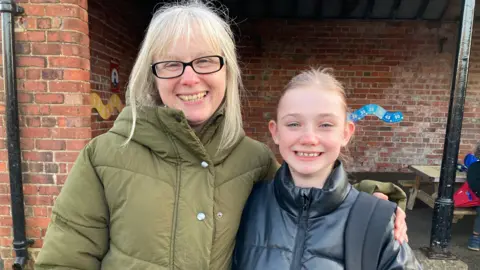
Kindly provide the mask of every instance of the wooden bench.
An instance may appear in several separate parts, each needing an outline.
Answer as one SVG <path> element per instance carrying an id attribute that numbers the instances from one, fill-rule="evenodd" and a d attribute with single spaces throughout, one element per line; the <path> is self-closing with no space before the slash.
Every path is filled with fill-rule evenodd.
<path id="1" fill-rule="evenodd" d="M 401 186 L 409 189 L 409 197 L 407 203 L 407 209 L 412 210 L 416 199 L 418 198 L 432 208 L 434 207 L 435 200 L 437 196 L 438 189 L 439 173 L 439 167 L 438 170 L 438 178 L 437 175 L 437 168 L 433 168 L 436 166 L 416 166 L 416 168 L 421 170 L 426 168 L 421 167 L 430 167 L 425 169 L 422 173 L 430 173 L 427 178 L 429 182 L 422 181 L 425 175 L 417 175 L 415 180 L 398 180 L 398 184 Z M 475 208 L 459 208 L 455 207 L 454 212 L 453 223 L 456 223 L 466 215 L 477 215 Z M 420 183 L 433 183 L 434 187 L 434 194 L 430 194 L 420 189 Z M 465 182 L 465 179 L 461 173 L 456 177 L 461 176 L 456 179 L 456 183 L 461 183 Z"/>
<path id="2" fill-rule="evenodd" d="M 454 210 L 454 215 L 452 223 L 457 223 L 457 221 L 461 219 L 466 215 L 476 215 L 477 213 L 476 209 L 474 208 L 457 208 L 457 206 Z"/>
<path id="3" fill-rule="evenodd" d="M 414 186 L 415 182 L 415 180 L 398 180 L 398 183 L 402 186 L 406 188 L 412 188 Z"/>

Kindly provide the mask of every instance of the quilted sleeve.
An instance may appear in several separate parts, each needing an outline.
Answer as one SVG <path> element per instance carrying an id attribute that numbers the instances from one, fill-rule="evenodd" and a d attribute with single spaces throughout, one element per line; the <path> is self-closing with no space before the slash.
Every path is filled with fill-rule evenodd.
<path id="1" fill-rule="evenodd" d="M 36 261 L 35 269 L 83 269 L 87 270 L 100 269 L 102 260 L 108 249 L 108 232 L 109 214 L 102 184 L 95 171 L 90 159 L 91 145 L 87 145 L 80 153 L 55 203 L 52 213 L 51 221 L 48 227 L 43 246 Z"/>

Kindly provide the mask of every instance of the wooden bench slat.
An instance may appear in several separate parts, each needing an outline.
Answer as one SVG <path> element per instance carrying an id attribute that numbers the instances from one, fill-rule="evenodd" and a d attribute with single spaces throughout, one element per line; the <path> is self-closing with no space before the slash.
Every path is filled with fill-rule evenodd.
<path id="1" fill-rule="evenodd" d="M 415 183 L 415 180 L 398 180 L 398 182 L 401 186 L 406 187 L 413 187 Z"/>
<path id="2" fill-rule="evenodd" d="M 477 213 L 476 209 L 474 208 L 455 208 L 454 211 L 454 215 L 476 215 Z"/>

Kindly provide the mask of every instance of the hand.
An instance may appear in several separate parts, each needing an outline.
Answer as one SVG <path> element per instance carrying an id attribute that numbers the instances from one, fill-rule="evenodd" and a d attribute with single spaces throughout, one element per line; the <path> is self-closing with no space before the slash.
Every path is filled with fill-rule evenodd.
<path id="1" fill-rule="evenodd" d="M 374 192 L 372 195 L 379 198 L 384 200 L 388 200 L 388 196 L 382 193 L 378 192 Z"/>
<path id="2" fill-rule="evenodd" d="M 394 237 L 401 245 L 404 241 L 408 243 L 407 226 L 405 219 L 406 219 L 406 215 L 404 211 L 399 207 L 398 206 L 395 214 L 396 214 L 394 229 Z"/>
<path id="3" fill-rule="evenodd" d="M 406 216 L 405 212 L 400 208 L 398 206 L 395 215 L 396 213 L 396 216 L 394 228 L 394 237 L 400 244 L 404 242 L 408 242 L 407 227 L 406 220 L 405 222 Z M 388 196 L 384 194 L 379 192 L 374 192 L 373 195 L 379 198 L 384 200 L 388 200 Z"/>

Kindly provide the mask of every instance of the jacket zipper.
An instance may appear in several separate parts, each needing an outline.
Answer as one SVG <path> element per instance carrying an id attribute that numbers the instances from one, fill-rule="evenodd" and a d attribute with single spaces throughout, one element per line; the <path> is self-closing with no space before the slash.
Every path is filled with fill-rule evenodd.
<path id="1" fill-rule="evenodd" d="M 302 192 L 303 204 L 302 210 L 298 220 L 298 227 L 297 234 L 295 240 L 294 252 L 294 256 L 292 261 L 291 270 L 297 270 L 301 269 L 301 260 L 303 256 L 306 232 L 307 228 L 308 216 L 308 212 L 310 204 L 310 199 L 306 193 Z"/>
<path id="2" fill-rule="evenodd" d="M 177 168 L 178 182 L 176 186 L 176 190 L 174 207 L 173 216 L 173 221 L 171 233 L 170 257 L 170 268 L 173 270 L 175 265 L 174 260 L 175 249 L 176 233 L 176 229 L 178 213 L 178 202 L 180 193 L 181 181 L 181 165 L 178 165 Z"/>

